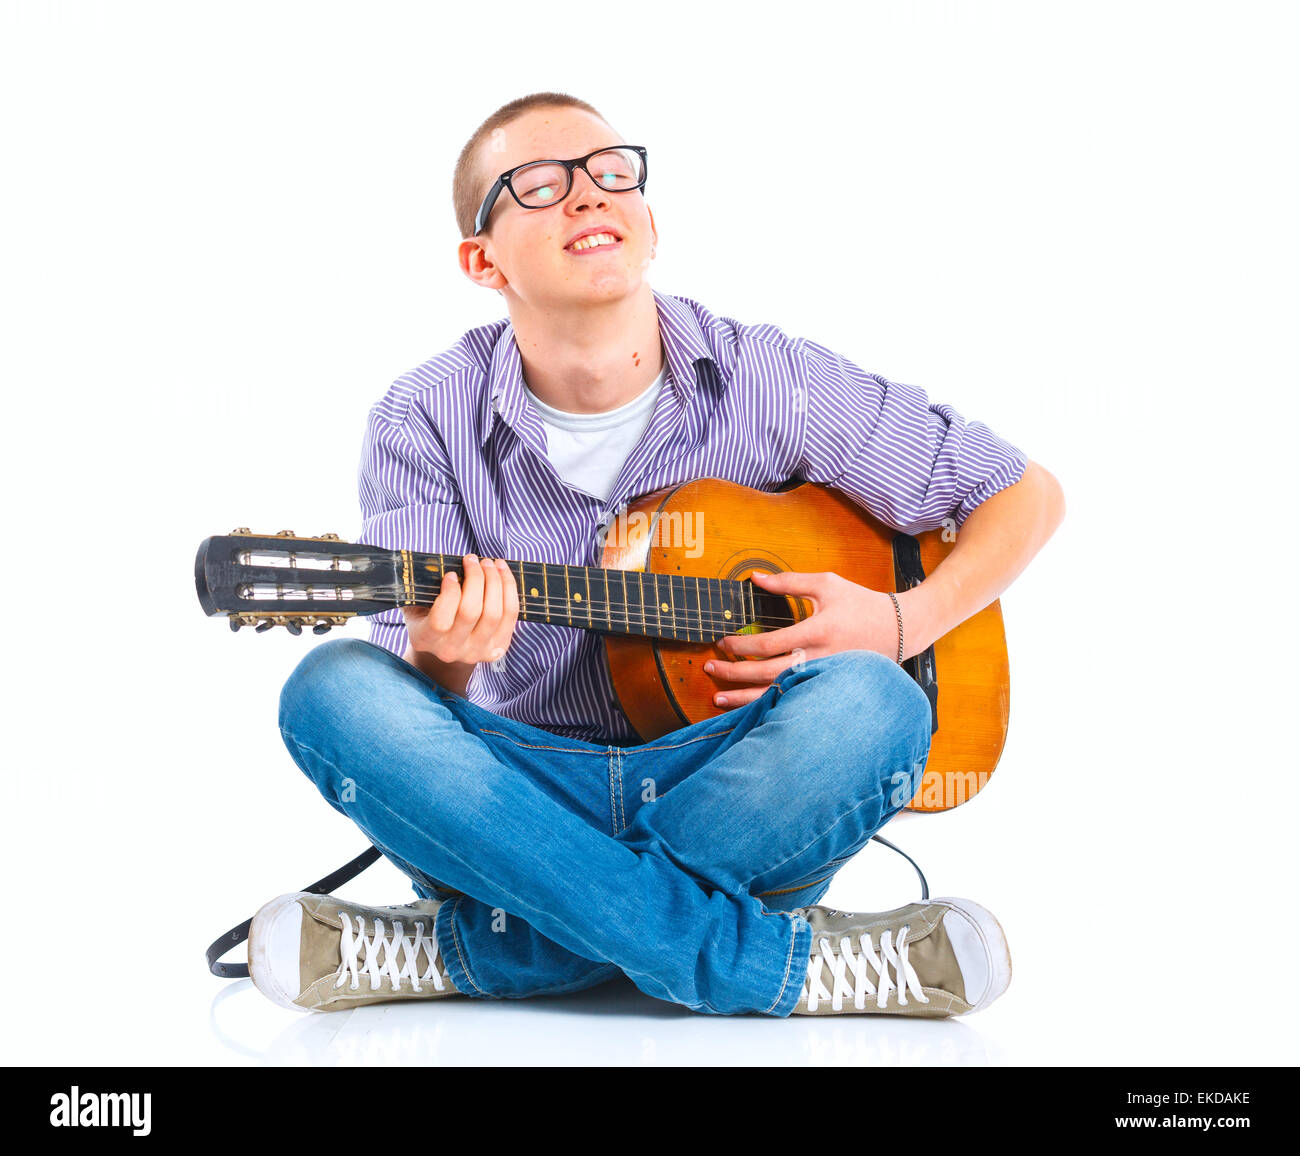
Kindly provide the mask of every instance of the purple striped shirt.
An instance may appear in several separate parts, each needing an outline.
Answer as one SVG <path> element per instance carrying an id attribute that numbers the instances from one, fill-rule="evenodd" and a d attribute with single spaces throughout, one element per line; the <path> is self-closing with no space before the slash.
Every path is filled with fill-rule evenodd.
<path id="1" fill-rule="evenodd" d="M 914 533 L 954 520 L 957 526 L 985 499 L 1019 480 L 1027 464 L 1024 454 L 977 421 L 966 421 L 948 405 L 930 402 L 922 389 L 867 372 L 821 344 L 787 335 L 778 327 L 715 316 L 697 301 L 654 292 L 668 374 L 648 425 L 604 502 L 564 484 L 547 458 L 544 426 L 524 394 L 520 358 L 509 319 L 468 330 L 453 347 L 398 378 L 369 412 L 359 470 L 361 542 L 387 548 L 576 565 L 600 565 L 600 532 L 626 505 L 646 492 L 698 478 L 718 477 L 770 493 L 792 478 L 830 485 L 897 530 Z M 597 743 L 631 745 L 640 741 L 616 702 L 599 633 L 520 620 L 503 661 L 476 665 L 466 689 L 467 698 L 488 710 L 562 735 Z M 397 609 L 370 617 L 370 640 L 400 656 L 406 651 L 407 630 Z"/>

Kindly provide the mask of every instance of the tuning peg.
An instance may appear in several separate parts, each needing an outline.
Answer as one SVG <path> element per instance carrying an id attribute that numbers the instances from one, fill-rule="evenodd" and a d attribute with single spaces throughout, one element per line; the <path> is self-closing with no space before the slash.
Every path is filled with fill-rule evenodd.
<path id="1" fill-rule="evenodd" d="M 274 624 L 271 620 L 267 619 L 258 624 L 255 628 L 256 632 L 260 633 L 272 629 Z"/>
<path id="2" fill-rule="evenodd" d="M 321 540 L 340 541 L 339 534 L 333 533 L 327 533 L 322 534 L 319 536 Z"/>
<path id="3" fill-rule="evenodd" d="M 282 530 L 277 532 L 274 536 L 287 537 L 294 537 L 296 536 L 292 530 Z"/>
<path id="4" fill-rule="evenodd" d="M 326 622 L 318 622 L 313 628 L 313 633 L 319 635 L 328 633 L 332 627 L 330 623 Z"/>
<path id="5" fill-rule="evenodd" d="M 289 620 L 284 623 L 285 627 L 291 635 L 297 636 L 302 634 L 302 627 L 300 623 L 293 620 Z"/>
<path id="6" fill-rule="evenodd" d="M 240 618 L 232 615 L 228 619 L 229 627 L 232 632 L 238 632 L 243 624 Z"/>
<path id="7" fill-rule="evenodd" d="M 239 527 L 234 529 L 230 532 L 231 536 L 251 536 L 251 530 L 247 527 Z"/>

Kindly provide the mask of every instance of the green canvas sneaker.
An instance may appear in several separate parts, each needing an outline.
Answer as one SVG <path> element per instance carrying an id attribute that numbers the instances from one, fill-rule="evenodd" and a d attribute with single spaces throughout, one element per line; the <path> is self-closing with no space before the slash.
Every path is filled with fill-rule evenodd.
<path id="1" fill-rule="evenodd" d="M 260 992 L 284 1008 L 302 1011 L 336 1011 L 383 1001 L 437 998 L 457 993 L 447 974 L 433 936 L 439 901 L 423 900 L 400 906 L 370 908 L 341 901 L 332 896 L 300 892 L 282 895 L 263 906 L 252 919 L 248 942 L 249 975 Z"/>
<path id="2" fill-rule="evenodd" d="M 1007 989 L 1012 972 L 1006 937 L 996 919 L 986 909 L 964 898 L 937 898 L 877 914 L 853 914 L 818 906 L 796 909 L 793 913 L 807 920 L 813 928 L 812 951 L 800 999 L 792 1014 L 821 1015 L 872 1013 L 930 1017 L 961 1015 L 985 1008 Z"/>

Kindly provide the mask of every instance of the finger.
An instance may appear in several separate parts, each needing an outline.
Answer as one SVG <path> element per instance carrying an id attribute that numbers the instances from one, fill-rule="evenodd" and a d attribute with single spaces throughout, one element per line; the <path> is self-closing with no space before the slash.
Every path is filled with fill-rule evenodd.
<path id="1" fill-rule="evenodd" d="M 519 610 L 518 587 L 515 576 L 508 564 L 502 561 L 504 580 L 504 610 L 512 628 Z"/>
<path id="2" fill-rule="evenodd" d="M 457 615 L 457 629 L 463 629 L 467 635 L 477 623 L 483 604 L 484 575 L 482 566 L 476 554 L 466 554 L 463 558 L 464 575 L 460 605 Z"/>
<path id="3" fill-rule="evenodd" d="M 738 690 L 729 690 L 716 695 L 714 701 L 715 705 L 725 709 L 732 709 L 753 701 L 767 691 L 767 686 L 753 688 L 746 688 Z"/>
<path id="4" fill-rule="evenodd" d="M 498 624 L 484 645 L 488 655 L 488 662 L 496 662 L 504 655 L 511 642 L 518 618 L 519 604 L 516 584 L 508 564 L 501 560 L 497 560 L 502 572 L 502 611 Z"/>
<path id="5" fill-rule="evenodd" d="M 754 634 L 724 636 L 718 643 L 727 655 L 746 657 L 768 657 L 791 652 L 797 647 L 809 648 L 813 640 L 810 636 L 811 618 L 790 626 Z"/>
<path id="6" fill-rule="evenodd" d="M 454 630 L 462 594 L 462 583 L 457 573 L 453 570 L 445 570 L 438 594 L 431 608 L 427 624 L 428 629 L 440 636 L 450 636 Z"/>
<path id="7" fill-rule="evenodd" d="M 828 573 L 781 572 L 773 575 L 754 573 L 755 586 L 765 592 L 809 603 L 813 613 L 819 612 L 826 603 L 829 593 L 827 580 L 835 576 Z"/>
<path id="8" fill-rule="evenodd" d="M 822 591 L 829 572 L 796 572 L 790 571 L 770 573 L 755 571 L 751 575 L 754 581 L 764 589 L 775 593 L 812 596 Z"/>
<path id="9" fill-rule="evenodd" d="M 507 647 L 517 625 L 519 607 L 518 588 L 513 574 L 508 564 L 503 563 L 503 614 L 495 639 Z"/>
<path id="10" fill-rule="evenodd" d="M 477 620 L 479 610 L 469 596 L 473 595 L 477 602 L 481 603 L 482 579 L 481 568 L 476 555 L 468 554 L 462 557 L 462 574 L 457 583 L 458 588 L 453 614 L 449 623 L 441 633 L 442 644 L 440 657 L 449 662 L 451 655 L 458 655 L 464 650 L 467 640 Z M 477 572 L 477 581 L 472 581 Z"/>
<path id="11" fill-rule="evenodd" d="M 483 562 L 484 585 L 483 602 L 478 620 L 469 636 L 471 646 L 482 649 L 486 651 L 488 643 L 496 633 L 499 627 L 503 611 L 503 578 L 495 559 L 488 559 Z"/>
<path id="12" fill-rule="evenodd" d="M 711 660 L 705 663 L 705 672 L 715 678 L 727 681 L 745 683 L 769 682 L 784 670 L 802 659 L 803 655 L 801 651 L 798 655 L 789 654 L 763 660 L 734 662 Z"/>

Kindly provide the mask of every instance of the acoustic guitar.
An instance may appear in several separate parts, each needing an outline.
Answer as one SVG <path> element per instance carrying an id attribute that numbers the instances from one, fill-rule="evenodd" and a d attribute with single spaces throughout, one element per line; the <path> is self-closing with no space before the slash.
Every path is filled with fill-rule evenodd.
<path id="1" fill-rule="evenodd" d="M 602 633 L 617 701 L 643 742 L 725 711 L 713 703 L 714 693 L 743 686 L 703 672 L 709 658 L 728 659 L 717 643 L 725 635 L 773 630 L 801 621 L 813 612 L 808 600 L 766 592 L 749 578 L 756 571 L 830 571 L 873 590 L 901 592 L 918 584 L 950 552 L 955 535 L 940 529 L 911 537 L 886 527 L 845 495 L 823 486 L 799 481 L 771 493 L 710 477 L 656 490 L 630 502 L 600 535 L 601 565 L 583 566 L 507 559 L 518 586 L 521 619 Z M 461 556 L 388 549 L 340 541 L 336 534 L 300 538 L 288 531 L 260 537 L 243 528 L 201 542 L 194 567 L 199 601 L 208 616 L 227 615 L 232 629 L 285 627 L 296 635 L 309 625 L 316 634 L 400 605 L 431 605 L 449 569 L 463 577 Z M 927 812 L 951 809 L 984 787 L 1003 750 L 1009 717 L 1009 667 L 1000 604 L 995 601 L 903 665 L 930 700 L 933 739 L 921 786 L 907 809 Z"/>

